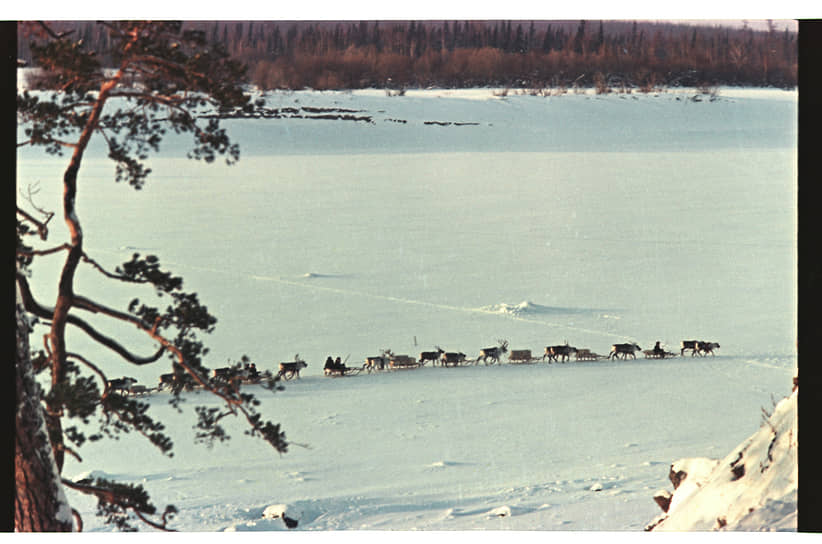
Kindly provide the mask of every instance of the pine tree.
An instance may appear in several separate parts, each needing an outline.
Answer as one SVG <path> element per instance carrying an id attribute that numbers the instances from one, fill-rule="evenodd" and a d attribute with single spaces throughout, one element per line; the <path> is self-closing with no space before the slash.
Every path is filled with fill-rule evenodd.
<path id="1" fill-rule="evenodd" d="M 585 32 L 586 22 L 585 20 L 581 20 L 578 27 L 577 32 L 574 39 L 573 51 L 581 56 L 584 52 Z"/>
<path id="2" fill-rule="evenodd" d="M 70 152 L 61 182 L 64 194 L 62 215 L 68 229 L 68 240 L 58 244 L 49 241 L 48 223 L 54 214 L 38 207 L 33 198 L 18 203 L 17 212 L 17 424 L 15 443 L 15 528 L 20 531 L 71 531 L 71 511 L 62 489 L 66 487 L 97 497 L 99 512 L 118 528 L 131 531 L 135 517 L 157 528 L 166 529 L 175 509 L 170 504 L 160 513 L 141 485 L 132 486 L 100 478 L 74 482 L 61 477 L 65 455 L 77 456 L 84 443 L 135 430 L 166 455 L 172 455 L 173 444 L 162 423 L 148 415 L 148 404 L 113 390 L 106 374 L 107 361 L 93 361 L 70 347 L 66 334 L 67 327 L 79 329 L 117 358 L 135 365 L 151 365 L 168 358 L 175 376 L 174 403 L 187 384 L 197 384 L 222 399 L 222 408 L 196 407 L 198 440 L 207 444 L 229 437 L 221 422 L 228 415 L 238 416 L 249 425 L 247 433 L 261 437 L 280 453 L 289 447 L 279 425 L 262 419 L 255 396 L 241 392 L 238 383 L 211 384 L 204 360 L 209 351 L 198 335 L 211 333 L 217 320 L 194 292 L 183 291 L 183 279 L 164 269 L 156 256 L 136 254 L 110 272 L 86 248 L 77 201 L 83 157 L 93 137 L 102 140 L 115 167 L 115 180 L 140 190 L 152 171 L 144 165 L 149 154 L 158 150 L 167 130 L 192 136 L 191 158 L 211 162 L 222 156 L 229 164 L 239 159 L 239 149 L 221 126 L 221 117 L 252 113 L 255 107 L 240 87 L 245 71 L 221 46 L 207 43 L 205 31 L 184 29 L 182 23 L 130 21 L 98 24 L 108 36 L 111 47 L 106 51 L 95 51 L 71 32 L 57 32 L 47 24 L 21 23 L 33 40 L 30 46 L 36 66 L 43 70 L 39 85 L 50 91 L 18 91 L 17 116 L 26 139 L 17 145 L 38 147 L 55 156 Z M 74 276 L 82 265 L 100 273 L 101 281 L 111 281 L 136 294 L 147 288 L 150 299 L 167 300 L 165 309 L 136 297 L 122 310 L 77 293 Z M 38 257 L 60 253 L 66 256 L 58 277 L 54 278 L 58 295 L 52 307 L 43 303 L 29 284 L 29 274 L 36 274 Z M 157 352 L 141 355 L 119 338 L 106 335 L 83 316 L 92 313 L 137 327 Z M 27 343 L 31 329 L 45 327 L 46 349 L 32 354 Z M 94 415 L 100 418 L 99 429 L 91 435 L 81 431 L 75 422 L 88 423 Z M 118 62 L 114 71 L 105 71 L 99 60 L 105 53 Z M 47 372 L 49 387 L 42 389 L 33 375 Z M 273 391 L 278 387 L 274 378 L 266 384 Z"/>
<path id="3" fill-rule="evenodd" d="M 603 50 L 605 42 L 603 22 L 601 20 L 599 26 L 596 39 L 593 44 L 593 48 L 596 53 L 602 53 L 602 48 Z"/>
<path id="4" fill-rule="evenodd" d="M 515 35 L 512 47 L 513 52 L 520 53 L 525 53 L 527 50 L 524 33 L 521 24 L 518 24 L 516 28 Z"/>

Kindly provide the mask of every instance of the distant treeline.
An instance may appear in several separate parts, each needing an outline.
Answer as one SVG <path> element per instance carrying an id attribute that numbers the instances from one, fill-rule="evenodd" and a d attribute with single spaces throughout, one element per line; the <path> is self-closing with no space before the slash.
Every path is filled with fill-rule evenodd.
<path id="1" fill-rule="evenodd" d="M 638 89 L 647 90 L 662 86 L 697 86 L 738 85 L 792 87 L 797 84 L 797 33 L 769 23 L 766 31 L 746 27 L 700 26 L 682 24 L 620 21 L 366 21 L 358 22 L 198 21 L 186 25 L 204 31 L 210 39 L 222 43 L 235 58 L 247 64 L 250 81 L 264 89 L 346 89 L 371 87 L 393 89 L 432 87 L 455 88 L 485 86 L 536 89 L 596 86 L 600 90 Z M 62 22 L 54 23 L 63 29 L 72 28 L 88 47 L 104 52 L 108 37 L 106 27 L 90 22 Z M 30 63 L 29 38 L 22 31 L 18 35 L 18 56 Z"/>

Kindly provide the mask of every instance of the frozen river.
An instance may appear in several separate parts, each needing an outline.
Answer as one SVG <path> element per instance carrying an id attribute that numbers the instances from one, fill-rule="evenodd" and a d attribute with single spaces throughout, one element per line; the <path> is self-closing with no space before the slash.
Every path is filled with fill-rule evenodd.
<path id="1" fill-rule="evenodd" d="M 344 475 L 307 476 L 318 467 L 316 453 L 295 448 L 283 458 L 266 459 L 278 474 L 299 474 L 283 485 L 288 498 L 266 497 L 254 486 L 251 503 L 295 501 L 318 484 L 327 489 L 330 512 L 323 518 L 321 505 L 304 506 L 305 528 L 451 528 L 638 529 L 655 513 L 649 487 L 665 486 L 666 463 L 687 455 L 719 455 L 757 428 L 759 406 L 787 391 L 796 356 L 796 92 L 726 90 L 714 102 L 685 91 L 629 96 L 494 97 L 491 90 L 410 92 L 404 97 L 387 97 L 381 92 L 279 93 L 268 98 L 273 107 L 352 109 L 371 122 L 307 119 L 234 120 L 226 124 L 243 149 L 241 161 L 232 167 L 186 162 L 181 142 L 174 142 L 151 162 L 153 172 L 139 193 L 113 182 L 113 168 L 99 153 L 89 155 L 80 174 L 78 204 L 89 254 L 112 268 L 135 252 L 156 254 L 219 317 L 207 366 L 216 367 L 245 353 L 263 370 L 300 354 L 309 364 L 300 383 L 292 383 L 272 406 L 296 441 L 326 444 L 319 450 L 346 448 L 350 435 L 363 446 L 371 432 L 389 433 L 396 448 L 431 452 L 413 464 L 421 479 L 408 504 L 386 497 L 377 472 L 355 478 L 358 471 L 385 465 L 399 482 L 417 478 L 390 460 L 395 451 L 377 445 L 373 459 L 360 449 L 346 450 L 355 465 Z M 566 342 L 606 354 L 613 342 L 636 342 L 645 350 L 658 341 L 677 353 L 682 339 L 719 341 L 716 359 L 581 365 L 422 370 L 413 375 L 357 376 L 349 381 L 320 378 L 326 355 L 342 356 L 354 365 L 385 348 L 414 355 L 437 346 L 473 356 L 499 339 L 540 354 L 544 346 Z M 552 487 L 584 489 L 611 477 L 642 479 L 629 485 L 630 500 L 606 519 L 592 518 L 586 493 L 547 497 Z M 17 184 L 40 182 L 39 205 L 58 210 L 62 161 L 20 151 Z M 508 445 L 516 437 L 496 438 L 503 428 L 521 437 L 536 427 L 541 435 L 498 453 L 506 467 L 498 478 L 476 476 L 499 470 L 487 458 L 449 451 L 450 441 L 477 449 L 479 432 Z M 602 435 L 642 413 L 644 417 L 678 394 L 684 399 L 664 426 L 645 425 L 639 438 L 621 430 L 599 451 Z M 78 291 L 123 308 L 134 295 L 102 284 L 94 270 L 79 274 Z M 37 267 L 31 286 L 44 301 L 53 300 L 58 257 Z M 167 367 L 131 368 L 115 360 L 107 368 L 111 376 L 130 375 L 151 386 Z M 308 394 L 338 399 L 331 433 L 321 413 L 310 412 Z M 197 516 L 240 500 L 237 489 L 191 504 Z M 583 456 L 565 456 L 541 446 L 578 433 Z M 227 528 L 249 520 L 229 515 L 216 524 L 183 516 L 186 530 Z M 188 502 L 196 488 L 177 485 L 157 488 L 171 502 Z M 505 505 L 513 510 L 505 522 L 488 521 L 487 511 Z M 459 508 L 455 492 L 460 488 L 481 499 Z M 393 421 L 385 403 L 408 401 Z M 696 431 L 678 433 L 675 422 L 692 419 Z M 520 490 L 495 503 L 487 497 L 508 488 Z M 243 456 L 231 443 L 216 458 Z M 593 404 L 571 397 L 581 391 L 602 401 Z M 418 496 L 432 486 L 431 508 Z M 468 412 L 464 439 L 455 427 Z M 82 347 L 86 341 L 79 332 L 68 339 Z M 570 419 L 579 422 L 572 426 L 542 423 Z M 62 225 L 53 225 L 52 240 L 60 240 Z M 384 414 L 362 420 L 353 413 Z"/>

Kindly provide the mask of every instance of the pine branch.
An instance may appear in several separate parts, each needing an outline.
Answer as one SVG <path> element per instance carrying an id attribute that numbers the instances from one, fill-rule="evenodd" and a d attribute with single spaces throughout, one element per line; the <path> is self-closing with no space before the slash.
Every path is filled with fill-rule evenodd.
<path id="1" fill-rule="evenodd" d="M 116 341 L 100 333 L 93 327 L 81 319 L 73 315 L 69 315 L 67 319 L 67 323 L 77 326 L 97 342 L 115 352 L 128 362 L 139 366 L 149 364 L 157 361 L 165 350 L 161 347 L 153 356 L 145 357 L 140 357 L 131 353 Z M 25 309 L 29 312 L 38 317 L 47 319 L 51 319 L 53 315 L 53 311 L 38 303 L 32 295 L 26 278 L 18 273 L 16 277 L 17 281 L 20 286 Z M 53 359 L 53 352 L 51 356 Z"/>
<path id="2" fill-rule="evenodd" d="M 80 355 L 75 353 L 67 352 L 67 359 L 76 359 L 89 368 L 99 376 L 102 383 L 104 389 L 103 398 L 107 395 L 109 391 L 108 384 L 108 380 L 106 375 L 95 365 L 89 361 L 84 357 Z"/>
<path id="3" fill-rule="evenodd" d="M 63 477 L 62 484 L 76 491 L 97 497 L 101 504 L 97 506 L 98 510 L 115 516 L 123 512 L 130 511 L 136 515 L 140 520 L 156 529 L 175 533 L 174 529 L 168 528 L 169 516 L 177 511 L 175 507 L 169 505 L 161 516 L 162 522 L 158 523 L 146 518 L 144 514 L 153 514 L 157 510 L 148 501 L 144 490 L 141 485 L 136 486 L 126 485 L 101 479 L 96 479 L 96 486 L 84 481 L 78 483 Z M 118 523 L 122 526 L 127 526 L 126 521 L 121 519 Z"/>

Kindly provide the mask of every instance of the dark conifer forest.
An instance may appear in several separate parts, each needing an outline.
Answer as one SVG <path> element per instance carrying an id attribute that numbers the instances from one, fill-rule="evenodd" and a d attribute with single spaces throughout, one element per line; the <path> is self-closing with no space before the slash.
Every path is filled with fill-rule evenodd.
<path id="1" fill-rule="evenodd" d="M 646 91 L 662 87 L 736 85 L 790 88 L 797 84 L 797 32 L 772 22 L 754 28 L 747 26 L 701 25 L 636 21 L 582 21 L 205 21 L 187 22 L 185 26 L 202 31 L 208 39 L 222 44 L 234 58 L 247 65 L 250 82 L 264 89 L 336 89 L 381 88 L 398 90 L 429 87 L 458 88 L 492 86 L 520 89 L 566 89 L 574 87 L 594 87 L 601 92 L 637 89 Z M 67 21 L 53 23 L 94 49 L 108 40 L 106 27 L 93 22 Z M 21 25 L 18 35 L 19 58 L 30 63 L 29 43 L 34 39 Z M 114 63 L 114 59 L 103 59 L 103 63 Z"/>

